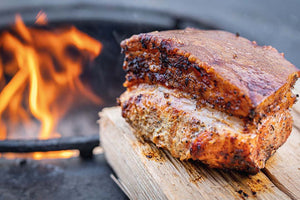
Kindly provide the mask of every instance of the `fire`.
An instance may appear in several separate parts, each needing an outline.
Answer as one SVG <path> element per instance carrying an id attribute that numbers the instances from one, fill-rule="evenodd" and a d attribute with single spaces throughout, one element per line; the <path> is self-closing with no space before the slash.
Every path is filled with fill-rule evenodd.
<path id="1" fill-rule="evenodd" d="M 46 13 L 45 13 L 42 11 L 41 11 L 37 14 L 36 18 L 36 22 L 34 23 L 42 25 L 46 25 L 47 23 L 48 22 Z"/>
<path id="2" fill-rule="evenodd" d="M 24 158 L 24 157 L 29 158 L 31 158 L 35 160 L 50 159 L 55 159 L 60 158 L 60 159 L 73 157 L 75 156 L 79 156 L 79 152 L 75 150 L 66 150 L 64 151 L 57 151 L 43 152 L 25 153 L 3 153 L 3 157 L 7 159 Z M 1 158 L 1 154 L 0 156 Z"/>
<path id="3" fill-rule="evenodd" d="M 32 116 L 41 122 L 38 139 L 47 139 L 61 136 L 55 130 L 57 123 L 65 114 L 76 98 L 83 96 L 97 105 L 101 103 L 101 99 L 95 95 L 84 85 L 80 79 L 83 69 L 83 63 L 92 60 L 101 53 L 102 46 L 100 42 L 81 32 L 74 27 L 64 28 L 66 29 L 47 30 L 39 28 L 34 28 L 26 27 L 20 16 L 16 15 L 16 23 L 13 28 L 13 32 L 4 31 L 0 37 L 0 139 L 3 140 L 10 137 L 8 133 L 8 127 L 13 127 L 22 123 L 25 127 L 32 122 Z M 39 13 L 35 23 L 44 25 L 48 22 L 45 13 Z M 35 155 L 34 157 L 41 157 Z"/>

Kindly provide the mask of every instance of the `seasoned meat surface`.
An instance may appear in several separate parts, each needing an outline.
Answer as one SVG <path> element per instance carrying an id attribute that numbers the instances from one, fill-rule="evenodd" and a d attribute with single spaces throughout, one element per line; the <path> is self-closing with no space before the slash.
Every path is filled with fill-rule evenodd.
<path id="1" fill-rule="evenodd" d="M 183 160 L 190 159 L 199 160 L 212 167 L 234 169 L 255 173 L 265 166 L 266 161 L 287 139 L 291 132 L 292 126 L 292 118 L 289 110 L 297 99 L 290 91 L 300 74 L 299 70 L 289 62 L 273 48 L 268 46 L 260 47 L 256 43 L 230 33 L 222 31 L 204 31 L 193 29 L 171 31 L 154 32 L 136 35 L 122 42 L 121 46 L 125 54 L 125 58 L 123 67 L 127 74 L 124 85 L 128 89 L 121 95 L 119 103 L 122 108 L 122 115 L 131 126 L 138 137 L 146 139 L 167 150 L 174 156 Z"/>
<path id="2" fill-rule="evenodd" d="M 122 115 L 133 128 L 136 135 L 154 143 L 159 147 L 166 148 L 173 156 L 183 160 L 188 159 L 200 160 L 212 167 L 235 169 L 255 173 L 265 166 L 265 162 L 275 150 L 285 142 L 291 132 L 292 124 L 292 119 L 289 111 L 285 109 L 280 110 L 275 116 L 271 115 L 267 116 L 253 129 L 244 130 L 244 124 L 243 120 L 211 108 L 196 106 L 196 101 L 185 97 L 189 95 L 175 89 L 170 89 L 156 85 L 141 84 L 131 88 L 121 95 L 120 99 L 122 110 Z"/>
<path id="3" fill-rule="evenodd" d="M 230 33 L 222 31 L 203 31 L 189 28 L 184 30 L 153 32 L 139 35 L 135 35 L 121 43 L 121 47 L 125 53 L 125 61 L 123 66 L 127 73 L 125 85 L 127 87 L 140 83 L 159 84 L 169 88 L 176 88 L 187 92 L 194 95 L 202 103 L 207 102 L 219 110 L 238 116 L 253 118 L 266 113 L 270 110 L 276 109 L 277 105 L 289 90 L 299 75 L 299 71 L 279 53 L 273 48 L 269 46 L 258 46 L 256 43 Z M 296 98 L 291 98 L 285 107 L 291 106 L 294 102 Z"/>

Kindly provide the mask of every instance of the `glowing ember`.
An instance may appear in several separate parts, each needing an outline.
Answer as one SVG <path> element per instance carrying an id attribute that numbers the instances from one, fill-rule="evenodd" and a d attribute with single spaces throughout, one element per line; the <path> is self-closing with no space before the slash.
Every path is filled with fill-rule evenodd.
<path id="1" fill-rule="evenodd" d="M 79 155 L 79 151 L 75 150 L 65 150 L 63 151 L 57 151 L 43 152 L 25 153 L 2 153 L 2 156 L 0 154 L 0 157 L 4 157 L 4 158 L 8 159 L 25 158 L 23 157 L 29 158 L 36 159 L 34 160 L 49 159 L 63 159 L 72 157 L 77 156 Z"/>
<path id="2" fill-rule="evenodd" d="M 74 26 L 67 29 L 48 30 L 36 28 L 29 28 L 25 26 L 20 16 L 16 16 L 16 22 L 13 33 L 7 32 L 3 32 L 0 36 L 0 75 L 0 139 L 3 140 L 11 136 L 6 132 L 11 132 L 14 126 L 18 126 L 22 123 L 24 127 L 30 126 L 32 122 L 31 118 L 34 117 L 40 121 L 41 125 L 38 138 L 41 139 L 47 139 L 61 136 L 55 130 L 57 123 L 67 111 L 76 98 L 83 96 L 97 104 L 101 104 L 101 99 L 84 86 L 79 77 L 82 73 L 83 63 L 94 59 L 100 52 L 102 47 L 101 43 L 76 29 Z M 36 23 L 44 25 L 47 21 L 47 16 L 43 13 L 39 13 L 37 17 Z M 32 158 L 42 158 L 36 154 Z M 61 154 L 66 154 L 62 150 Z"/>

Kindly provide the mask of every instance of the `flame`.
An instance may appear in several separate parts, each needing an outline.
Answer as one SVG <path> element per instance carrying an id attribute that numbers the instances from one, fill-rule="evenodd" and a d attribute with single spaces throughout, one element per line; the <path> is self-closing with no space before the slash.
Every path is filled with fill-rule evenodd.
<path id="1" fill-rule="evenodd" d="M 6 31 L 0 35 L 0 62 L 0 139 L 3 140 L 9 137 L 7 122 L 13 125 L 20 124 L 27 126 L 32 122 L 32 116 L 40 121 L 41 125 L 38 137 L 40 139 L 47 139 L 61 136 L 55 130 L 59 120 L 65 114 L 76 98 L 83 96 L 97 104 L 101 104 L 101 99 L 95 95 L 84 85 L 80 79 L 83 69 L 83 63 L 87 61 L 91 61 L 100 54 L 102 47 L 100 42 L 81 32 L 74 27 L 49 31 L 44 29 L 26 27 L 19 15 L 17 15 L 13 33 Z M 40 12 L 37 17 L 36 24 L 46 25 L 47 21 L 47 17 L 44 12 Z M 38 156 L 32 156 L 36 158 L 41 158 Z"/>
<path id="2" fill-rule="evenodd" d="M 0 155 L 0 159 L 2 157 L 6 159 L 11 159 L 22 158 L 26 157 L 27 158 L 31 158 L 35 160 L 50 159 L 64 159 L 76 156 L 79 156 L 79 151 L 75 150 L 65 150 L 61 151 L 57 151 L 43 152 L 25 153 L 2 153 L 2 155 Z"/>
<path id="3" fill-rule="evenodd" d="M 37 14 L 35 23 L 41 25 L 46 25 L 48 22 L 46 13 L 42 11 L 38 11 L 40 12 Z"/>

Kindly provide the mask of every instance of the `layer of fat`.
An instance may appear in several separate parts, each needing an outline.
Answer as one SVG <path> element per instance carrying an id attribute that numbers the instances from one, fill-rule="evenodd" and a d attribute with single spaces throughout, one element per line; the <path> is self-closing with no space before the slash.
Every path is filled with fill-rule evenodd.
<path id="1" fill-rule="evenodd" d="M 244 127 L 244 123 L 242 119 L 214 109 L 207 106 L 197 106 L 197 101 L 190 97 L 190 95 L 181 91 L 174 89 L 170 89 L 159 85 L 139 84 L 128 89 L 121 97 L 121 101 L 122 101 L 131 96 L 141 95 L 149 95 L 154 94 L 158 108 L 162 108 L 165 107 L 166 101 L 170 102 L 173 108 L 185 111 L 186 116 L 187 120 L 193 119 L 200 120 L 202 125 L 207 129 L 212 128 L 221 133 L 222 132 L 227 131 L 239 133 L 243 132 Z M 169 96 L 166 98 L 165 96 Z"/>

